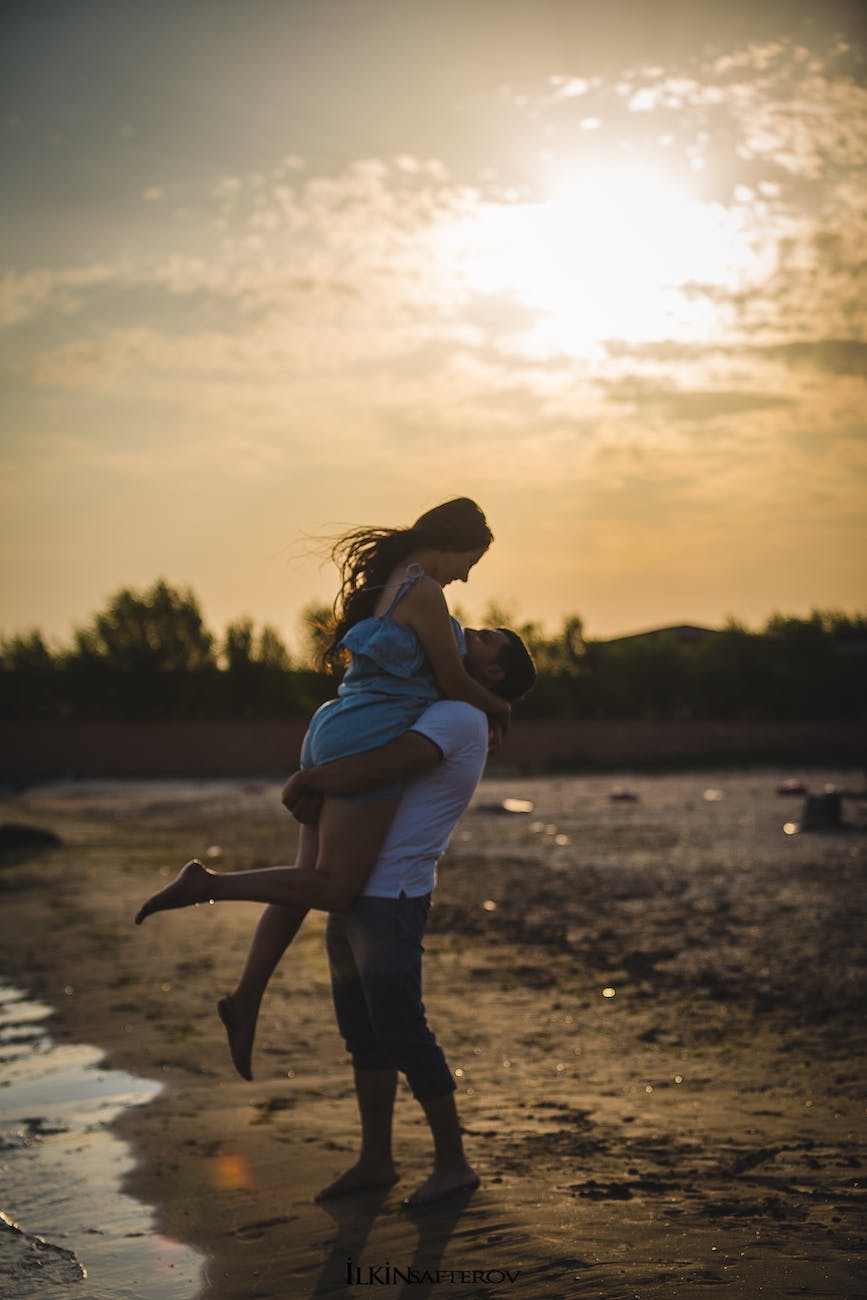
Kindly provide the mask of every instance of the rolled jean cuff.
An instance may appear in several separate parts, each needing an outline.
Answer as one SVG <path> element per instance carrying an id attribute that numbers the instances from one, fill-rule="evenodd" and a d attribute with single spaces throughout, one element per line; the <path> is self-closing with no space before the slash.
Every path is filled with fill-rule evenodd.
<path id="1" fill-rule="evenodd" d="M 429 1102 L 456 1090 L 456 1083 L 441 1051 L 442 1069 L 433 1069 L 420 1072 L 405 1070 L 406 1078 L 413 1095 L 419 1103 Z"/>

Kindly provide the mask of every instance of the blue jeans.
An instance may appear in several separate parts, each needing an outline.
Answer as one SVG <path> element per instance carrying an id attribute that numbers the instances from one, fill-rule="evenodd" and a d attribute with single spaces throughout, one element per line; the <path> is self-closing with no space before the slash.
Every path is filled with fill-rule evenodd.
<path id="1" fill-rule="evenodd" d="M 396 1068 L 404 1073 L 415 1098 L 422 1103 L 454 1090 L 455 1083 L 442 1051 L 426 1020 L 422 996 L 422 940 L 430 902 L 429 894 L 418 898 L 359 897 L 347 912 L 330 914 L 326 930 L 326 944 L 332 978 L 332 993 L 338 1026 L 357 1070 Z"/>

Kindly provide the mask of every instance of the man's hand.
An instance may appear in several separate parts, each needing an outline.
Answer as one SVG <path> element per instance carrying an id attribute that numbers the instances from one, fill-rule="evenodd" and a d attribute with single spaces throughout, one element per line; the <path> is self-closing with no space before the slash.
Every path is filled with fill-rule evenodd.
<path id="1" fill-rule="evenodd" d="M 291 810 L 296 821 L 303 824 L 316 825 L 319 821 L 324 800 L 323 796 L 311 791 L 302 795 Z"/>
<path id="2" fill-rule="evenodd" d="M 438 744 L 419 733 L 410 730 L 383 746 L 297 771 L 286 782 L 282 794 L 282 802 L 298 821 L 317 822 L 323 799 L 347 797 L 397 782 L 402 783 L 433 769 L 443 756 Z"/>
<path id="3" fill-rule="evenodd" d="M 294 773 L 285 784 L 281 797 L 284 805 L 297 821 L 303 824 L 313 824 L 318 823 L 324 796 L 308 788 L 303 770 Z"/>

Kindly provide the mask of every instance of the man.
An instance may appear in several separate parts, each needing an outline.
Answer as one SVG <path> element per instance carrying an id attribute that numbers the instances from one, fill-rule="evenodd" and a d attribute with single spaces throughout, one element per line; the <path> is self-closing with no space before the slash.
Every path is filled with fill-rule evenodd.
<path id="1" fill-rule="evenodd" d="M 326 938 L 337 1022 L 353 1061 L 355 1086 L 361 1121 L 361 1149 L 357 1162 L 319 1195 L 323 1198 L 390 1183 L 398 1178 L 391 1151 L 391 1127 L 398 1071 L 405 1073 L 412 1092 L 423 1108 L 434 1142 L 434 1171 L 408 1199 L 410 1205 L 425 1204 L 478 1185 L 478 1177 L 465 1158 L 454 1096 L 454 1078 L 426 1020 L 422 997 L 422 937 L 435 879 L 436 862 L 479 783 L 488 749 L 488 720 L 479 710 L 459 701 L 441 700 L 431 705 L 408 732 L 384 747 L 296 773 L 284 788 L 284 803 L 301 818 L 311 816 L 310 799 L 358 793 L 393 781 L 410 779 L 376 864 L 360 894 L 347 910 L 329 915 Z M 531 658 L 517 635 L 503 629 L 467 630 L 466 669 L 491 689 L 512 700 L 528 692 L 536 677 Z"/>
<path id="2" fill-rule="evenodd" d="M 428 1120 L 434 1141 L 434 1171 L 409 1200 L 419 1205 L 476 1185 L 478 1180 L 463 1154 L 451 1072 L 427 1023 L 421 998 L 421 942 L 438 859 L 480 779 L 489 745 L 486 715 L 464 702 L 441 700 L 431 705 L 408 732 L 385 746 L 295 773 L 284 787 L 284 802 L 302 822 L 315 820 L 321 799 L 357 794 L 395 781 L 408 783 L 373 871 L 363 865 L 341 871 L 339 888 L 326 873 L 295 866 L 213 874 L 196 861 L 187 864 L 176 879 L 148 899 L 136 916 L 137 924 L 155 912 L 206 901 L 248 900 L 266 903 L 237 989 L 218 1004 L 235 1066 L 244 1078 L 251 1078 L 250 1061 L 260 1001 L 274 969 L 310 907 L 330 911 L 327 938 L 336 1016 L 352 1058 L 362 1129 L 362 1149 L 358 1162 L 319 1195 L 330 1196 L 394 1181 L 397 1176 L 391 1154 L 391 1121 L 398 1069 L 403 1071 Z M 506 629 L 466 630 L 465 666 L 472 675 L 507 700 L 518 699 L 531 688 L 536 677 L 531 657 L 517 634 Z"/>

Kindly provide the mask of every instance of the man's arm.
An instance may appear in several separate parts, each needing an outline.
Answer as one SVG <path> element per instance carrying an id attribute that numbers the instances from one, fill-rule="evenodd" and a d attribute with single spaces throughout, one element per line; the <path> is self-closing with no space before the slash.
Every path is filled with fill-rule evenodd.
<path id="1" fill-rule="evenodd" d="M 290 777 L 283 790 L 283 802 L 290 812 L 302 812 L 302 820 L 312 820 L 305 812 L 310 795 L 322 797 L 337 797 L 362 793 L 393 782 L 411 780 L 433 769 L 443 758 L 442 752 L 432 740 L 415 731 L 409 731 L 383 746 L 318 766 L 300 770 Z"/>

